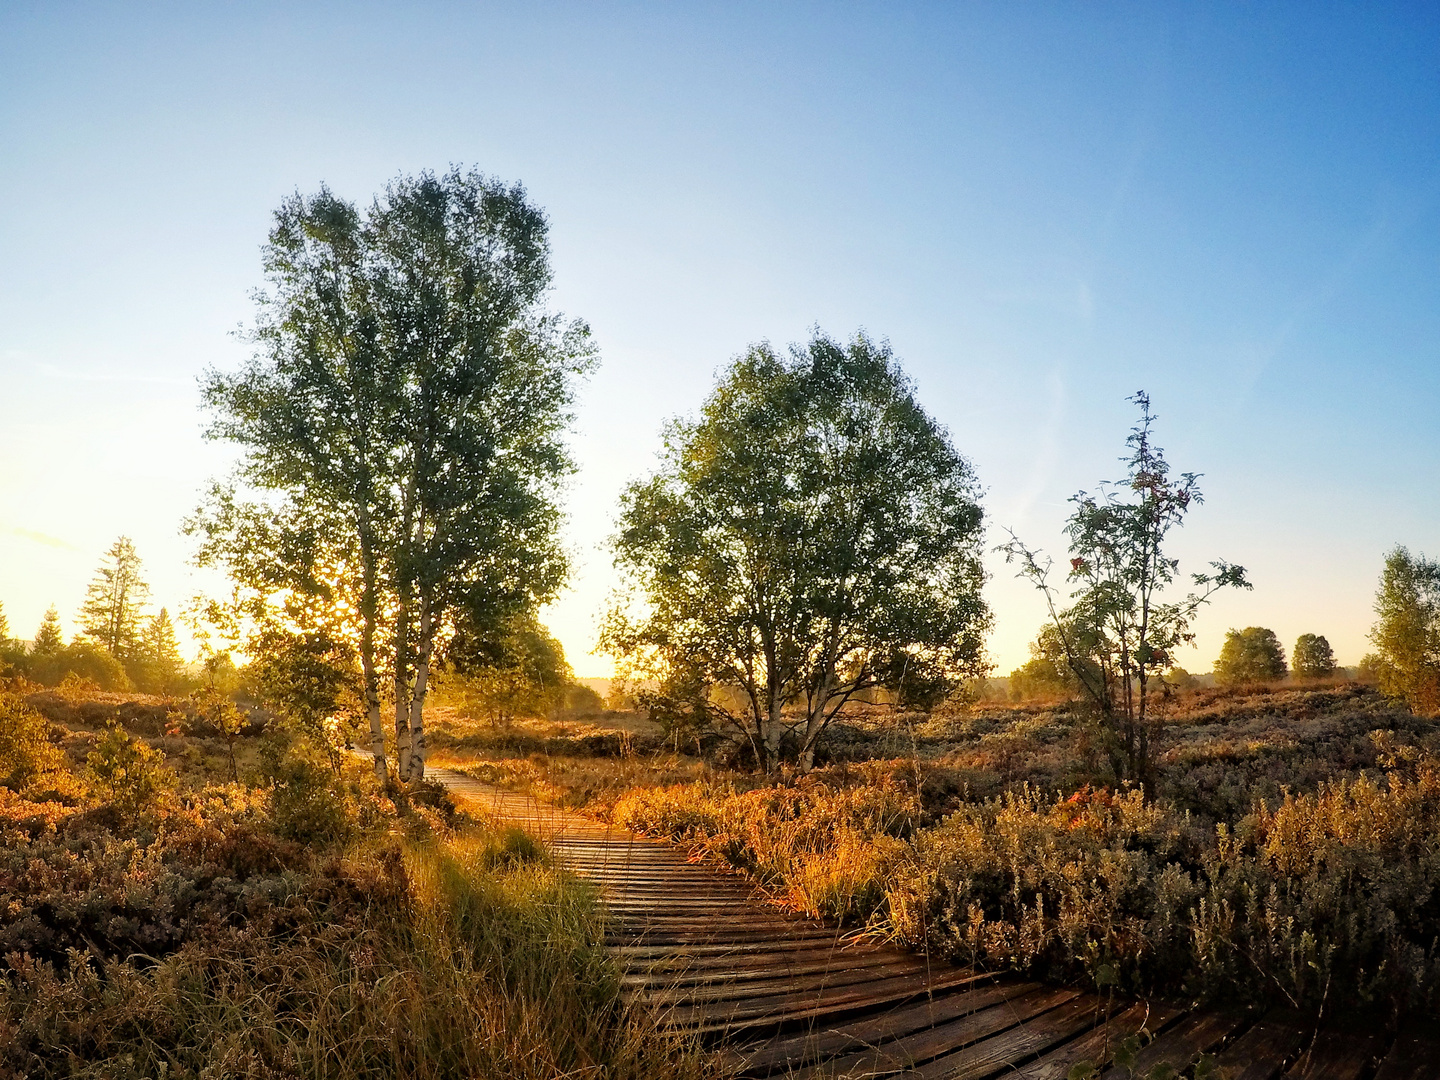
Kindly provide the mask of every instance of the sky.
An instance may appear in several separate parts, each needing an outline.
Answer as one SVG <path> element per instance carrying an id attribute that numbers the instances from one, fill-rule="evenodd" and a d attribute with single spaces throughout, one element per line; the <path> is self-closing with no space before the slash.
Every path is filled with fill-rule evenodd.
<path id="1" fill-rule="evenodd" d="M 1171 547 L 1187 573 L 1219 557 L 1247 566 L 1255 589 L 1216 598 L 1180 664 L 1209 671 L 1227 628 L 1264 625 L 1289 646 L 1301 632 L 1325 634 L 1343 664 L 1364 654 L 1383 554 L 1396 543 L 1440 556 L 1440 8 L 1432 3 L 803 4 L 36 4 L 0 3 L 0 601 L 16 635 L 27 638 L 53 602 L 69 632 L 101 553 L 122 533 L 135 540 L 156 600 L 174 610 L 214 581 L 195 576 L 181 523 L 234 451 L 204 440 L 196 377 L 241 363 L 270 215 L 285 196 L 321 186 L 364 203 L 396 176 L 460 163 L 523 185 L 550 220 L 555 278 L 551 307 L 589 321 L 602 361 L 580 390 L 566 536 L 576 566 L 570 589 L 544 614 L 580 676 L 606 676 L 609 659 L 589 653 L 613 577 L 606 548 L 622 487 L 652 469 L 664 420 L 696 410 L 729 360 L 755 341 L 800 342 L 812 329 L 885 338 L 980 480 L 992 548 L 1008 529 L 1060 558 L 1069 496 L 1118 475 L 1136 390 L 1152 395 L 1159 441 L 1176 470 L 1199 472 L 1205 497 Z M 992 553 L 986 595 L 997 617 L 988 650 L 999 674 L 1021 663 L 1045 613 L 1038 596 Z"/>

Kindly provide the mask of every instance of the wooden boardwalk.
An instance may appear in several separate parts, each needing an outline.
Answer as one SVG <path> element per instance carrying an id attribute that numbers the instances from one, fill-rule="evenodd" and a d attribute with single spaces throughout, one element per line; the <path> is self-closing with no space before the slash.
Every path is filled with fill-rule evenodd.
<path id="1" fill-rule="evenodd" d="M 1231 1080 L 1440 1080 L 1440 1032 L 1404 1035 L 1395 1041 L 1359 1034 L 1315 1033 L 1293 1018 L 1195 1010 L 1169 1003 L 1118 1001 L 1002 975 L 978 973 L 903 950 L 852 939 L 818 921 L 779 911 L 738 876 L 691 862 L 672 844 L 650 840 L 443 768 L 427 774 L 498 818 L 515 823 L 543 839 L 561 864 L 598 883 L 607 911 L 605 943 L 621 965 L 624 994 L 653 1011 L 664 1024 L 711 1040 L 728 1065 L 741 1076 L 846 1077 L 906 1076 L 934 1080 L 980 1080 L 1001 1076 L 1027 1080 L 1064 1080 L 1078 1061 L 1108 1066 L 1120 1042 L 1144 1029 L 1149 1040 L 1138 1055 L 1136 1076 L 1163 1061 L 1183 1070 L 1201 1053 L 1212 1053 Z M 1104 1080 L 1125 1080 L 1130 1074 L 1111 1067 Z"/>

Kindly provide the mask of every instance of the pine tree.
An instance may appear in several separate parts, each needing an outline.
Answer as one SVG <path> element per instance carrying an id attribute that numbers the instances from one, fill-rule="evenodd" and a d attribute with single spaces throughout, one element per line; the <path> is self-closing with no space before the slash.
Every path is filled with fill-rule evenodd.
<path id="1" fill-rule="evenodd" d="M 36 632 L 31 647 L 32 656 L 56 656 L 64 649 L 63 636 L 57 608 L 52 604 L 47 610 Z"/>
<path id="2" fill-rule="evenodd" d="M 79 617 L 83 631 L 115 658 L 125 660 L 134 657 L 139 641 L 143 607 L 149 595 L 149 587 L 140 576 L 141 562 L 129 537 L 120 536 L 104 556 L 90 587 Z"/>
<path id="3" fill-rule="evenodd" d="M 184 663 L 167 609 L 162 607 L 158 614 L 145 621 L 139 644 L 139 660 L 143 670 L 143 676 L 139 681 L 148 689 L 163 693 L 173 689 Z"/>
<path id="4" fill-rule="evenodd" d="M 10 640 L 10 633 L 8 621 L 3 609 L 3 604 L 0 604 L 0 646 L 7 644 Z"/>

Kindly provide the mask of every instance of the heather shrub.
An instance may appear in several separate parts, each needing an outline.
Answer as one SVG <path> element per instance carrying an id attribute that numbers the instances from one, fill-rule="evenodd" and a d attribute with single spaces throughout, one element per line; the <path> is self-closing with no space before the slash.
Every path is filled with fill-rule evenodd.
<path id="1" fill-rule="evenodd" d="M 355 803 L 342 774 L 338 774 L 328 759 L 305 739 L 270 738 L 261 750 L 262 769 L 270 784 L 270 808 L 276 831 L 282 837 L 304 843 L 326 844 L 344 841 L 352 834 L 357 818 Z"/>
<path id="2" fill-rule="evenodd" d="M 1188 951 L 1183 916 L 1198 892 L 1186 867 L 1196 866 L 1207 837 L 1182 816 L 1143 800 L 1142 793 L 1084 789 L 1066 798 L 1052 799 L 1031 787 L 957 810 L 936 827 L 920 834 L 889 889 L 882 925 L 894 935 L 985 968 L 1009 968 L 1056 980 L 1086 980 L 1098 985 L 1142 983 L 1156 964 L 1173 970 Z"/>
<path id="3" fill-rule="evenodd" d="M 931 825 L 916 791 L 894 767 L 811 775 L 794 782 L 749 790 L 702 784 L 636 790 L 616 804 L 617 823 L 679 841 L 751 873 L 787 904 L 813 914 L 866 924 L 871 931 L 983 968 L 1134 992 L 1177 994 L 1227 1003 L 1284 1004 L 1318 1012 L 1340 1000 L 1381 1014 L 1440 1014 L 1440 758 L 1384 737 L 1375 739 L 1383 769 L 1319 784 L 1312 793 L 1287 793 L 1273 809 L 1262 800 L 1233 825 L 1211 823 L 1137 791 L 1090 788 L 1060 796 L 1026 784 L 990 798 L 961 802 L 943 819 Z"/>
<path id="4" fill-rule="evenodd" d="M 393 818 L 366 823 L 383 803 L 358 796 L 358 830 L 347 847 L 286 839 L 272 810 L 273 791 L 229 784 L 167 800 L 153 830 L 120 829 L 103 807 L 38 834 L 6 833 L 0 852 L 0 1080 L 61 1077 L 410 1077 L 697 1076 L 706 1070 L 698 1050 L 624 1010 L 616 974 L 599 946 L 600 916 L 591 888 L 552 866 L 532 837 L 480 829 L 441 839 L 413 823 L 397 846 Z"/>
<path id="5" fill-rule="evenodd" d="M 738 791 L 731 786 L 689 785 L 637 790 L 618 801 L 614 816 L 617 824 L 680 841 L 749 871 L 795 909 L 818 916 L 847 920 L 864 919 L 883 900 L 886 871 L 916 826 L 919 810 L 914 787 L 907 787 L 882 763 L 847 771 L 839 781 L 815 773 L 786 784 Z"/>

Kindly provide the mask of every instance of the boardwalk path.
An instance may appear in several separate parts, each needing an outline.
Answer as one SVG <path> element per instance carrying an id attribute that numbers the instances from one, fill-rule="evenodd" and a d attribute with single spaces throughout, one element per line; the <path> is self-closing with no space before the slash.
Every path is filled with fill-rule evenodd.
<path id="1" fill-rule="evenodd" d="M 1078 1060 L 1106 1066 L 1119 1043 L 1142 1028 L 1155 1037 L 1139 1054 L 1137 1073 L 1163 1060 L 1182 1068 L 1202 1052 L 1212 1052 L 1235 1080 L 1440 1080 L 1440 1044 L 1412 1035 L 1389 1044 L 1365 1035 L 1317 1036 L 1283 1017 L 1194 1012 L 1176 1005 L 1122 1001 L 960 968 L 895 948 L 851 940 L 818 921 L 778 911 L 736 876 L 688 862 L 682 851 L 521 795 L 496 789 L 454 770 L 426 770 L 454 793 L 543 838 L 561 864 L 597 882 L 609 915 L 605 943 L 621 964 L 625 992 L 652 1008 L 664 1023 L 711 1039 L 738 1072 L 748 1076 L 895 1076 L 973 1080 L 1002 1076 L 1031 1080 L 1064 1080 Z M 1119 1080 L 1124 1071 L 1111 1069 L 1105 1080 Z"/>

